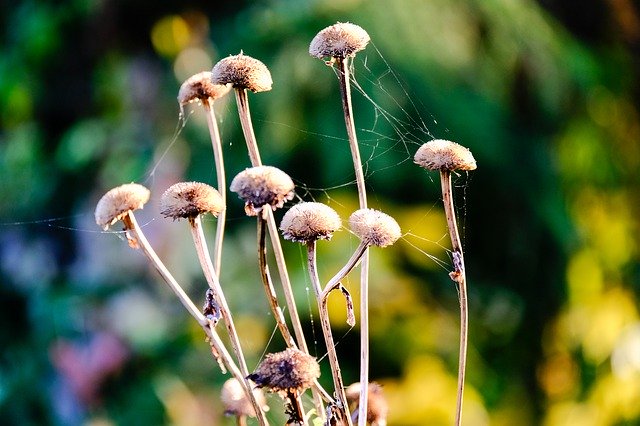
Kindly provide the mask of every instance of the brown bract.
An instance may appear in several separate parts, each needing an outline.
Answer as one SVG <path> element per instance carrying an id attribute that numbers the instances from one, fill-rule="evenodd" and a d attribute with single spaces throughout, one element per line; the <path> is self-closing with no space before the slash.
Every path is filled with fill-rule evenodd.
<path id="1" fill-rule="evenodd" d="M 208 99 L 216 100 L 227 94 L 231 89 L 228 85 L 214 84 L 211 80 L 212 73 L 209 71 L 205 71 L 194 75 L 184 81 L 179 90 L 179 93 L 177 98 L 179 103 L 182 105 L 196 101 L 204 101 Z"/>
<path id="2" fill-rule="evenodd" d="M 221 196 L 217 190 L 209 185 L 199 182 L 181 182 L 173 185 L 164 192 L 161 198 L 161 213 L 166 217 L 170 217 L 174 219 L 185 218 L 192 218 L 205 213 L 210 213 L 216 217 L 225 207 L 224 203 Z"/>
<path id="3" fill-rule="evenodd" d="M 256 417 L 255 410 L 251 402 L 248 398 L 241 383 L 236 378 L 229 378 L 223 385 L 220 395 L 220 399 L 225 410 L 225 414 L 230 415 Z M 266 400 L 262 391 L 258 388 L 253 388 L 252 390 L 255 398 L 259 406 L 265 411 L 269 410 Z"/>
<path id="4" fill-rule="evenodd" d="M 143 205 L 149 200 L 150 192 L 147 188 L 139 184 L 131 183 L 122 185 L 112 189 L 105 194 L 103 196 L 96 205 L 95 214 L 96 223 L 105 230 L 119 220 L 122 219 L 127 212 L 143 208 Z"/>
<path id="5" fill-rule="evenodd" d="M 255 92 L 270 91 L 273 83 L 271 75 L 265 64 L 256 59 L 242 54 L 226 57 L 215 64 L 212 70 L 212 82 L 215 84 L 226 85 L 230 85 L 235 88 L 246 89 Z"/>
<path id="6" fill-rule="evenodd" d="M 370 245 L 385 247 L 393 244 L 401 235 L 401 230 L 395 219 L 388 215 L 380 211 L 372 209 L 360 209 L 351 214 L 349 221 L 350 227 L 353 233 L 357 235 L 362 241 Z"/>
<path id="7" fill-rule="evenodd" d="M 477 166 L 474 157 L 469 149 L 452 141 L 438 139 L 427 142 L 419 148 L 414 157 L 414 162 L 425 169 L 449 171 L 460 170 L 466 171 L 475 170 Z"/>
<path id="8" fill-rule="evenodd" d="M 367 422 L 372 425 L 382 426 L 387 424 L 388 404 L 384 395 L 383 390 L 381 385 L 375 382 L 370 382 L 367 391 L 368 396 L 367 413 Z M 360 382 L 356 382 L 348 386 L 345 391 L 348 402 L 350 406 L 350 410 L 353 411 L 358 408 L 361 388 Z"/>
<path id="9" fill-rule="evenodd" d="M 320 59 L 329 58 L 345 58 L 349 56 L 354 56 L 356 52 L 363 50 L 367 45 L 370 40 L 368 33 L 360 26 L 350 23 L 336 23 L 320 31 L 313 39 L 310 44 L 309 51 L 310 55 Z"/>
<path id="10" fill-rule="evenodd" d="M 292 199 L 294 194 L 294 183 L 286 173 L 275 167 L 269 166 L 258 166 L 246 169 L 235 176 L 230 185 L 230 190 L 238 194 L 241 199 L 245 201 L 245 213 L 250 216 L 255 216 L 261 211 L 264 206 L 269 206 L 274 210 L 283 206 L 285 201 Z"/>
<path id="11" fill-rule="evenodd" d="M 265 387 L 274 392 L 295 390 L 299 392 L 311 387 L 316 379 L 320 376 L 320 368 L 315 358 L 295 348 L 289 348 L 281 352 L 267 354 L 254 373 L 248 376 L 249 379 L 255 382 L 258 387 Z"/>
<path id="12" fill-rule="evenodd" d="M 280 227 L 285 239 L 297 242 L 307 242 L 322 239 L 330 239 L 333 233 L 341 227 L 341 220 L 338 214 L 330 207 L 324 204 L 315 202 L 303 202 L 294 206 L 285 213 L 281 222 Z"/>

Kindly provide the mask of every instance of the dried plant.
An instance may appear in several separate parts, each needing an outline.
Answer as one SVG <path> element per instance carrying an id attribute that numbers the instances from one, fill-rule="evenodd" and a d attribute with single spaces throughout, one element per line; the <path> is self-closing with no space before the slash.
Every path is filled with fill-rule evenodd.
<path id="1" fill-rule="evenodd" d="M 289 424 L 302 425 L 322 423 L 326 425 L 359 425 L 386 426 L 389 408 L 379 384 L 369 382 L 368 253 L 370 247 L 389 247 L 402 237 L 401 228 L 393 217 L 378 210 L 368 208 L 365 180 L 353 116 L 350 85 L 352 69 L 351 59 L 369 43 L 369 36 L 364 29 L 352 23 L 338 23 L 321 30 L 310 44 L 309 53 L 336 67 L 342 101 L 342 105 L 358 189 L 359 209 L 352 213 L 348 220 L 350 232 L 360 240 L 352 255 L 328 281 L 323 282 L 318 274 L 317 241 L 330 239 L 342 226 L 341 218 L 333 208 L 318 202 L 299 202 L 286 211 L 279 227 L 285 240 L 304 244 L 307 254 L 307 270 L 314 292 L 333 382 L 332 392 L 327 392 L 318 382 L 320 366 L 307 347 L 273 213 L 294 198 L 295 184 L 283 170 L 262 164 L 249 109 L 248 90 L 255 93 L 270 90 L 273 83 L 270 72 L 262 62 L 242 53 L 222 59 L 211 70 L 199 73 L 186 80 L 179 90 L 178 101 L 181 106 L 194 102 L 204 107 L 214 152 L 218 189 L 202 182 L 179 182 L 167 189 L 161 197 L 161 214 L 174 220 L 187 219 L 201 268 L 208 284 L 203 310 L 199 310 L 161 261 L 145 237 L 133 214 L 149 200 L 150 192 L 142 184 L 126 184 L 108 191 L 97 204 L 95 215 L 96 223 L 105 230 L 121 220 L 129 246 L 142 251 L 189 313 L 201 327 L 223 372 L 230 371 L 233 378 L 226 381 L 221 391 L 221 400 L 226 414 L 235 416 L 238 425 L 247 425 L 247 419 L 255 417 L 261 426 L 269 424 L 265 414 L 268 409 L 260 387 L 282 395 Z M 251 165 L 234 177 L 229 188 L 245 203 L 245 214 L 257 219 L 257 263 L 267 299 L 286 347 L 283 351 L 268 354 L 250 374 L 230 307 L 220 281 L 221 258 L 226 217 L 226 178 L 220 138 L 213 103 L 232 89 L 235 93 L 239 115 Z M 453 270 L 449 276 L 459 286 L 461 327 L 457 401 L 455 415 L 457 426 L 461 421 L 466 359 L 468 322 L 466 280 L 463 252 L 456 221 L 452 194 L 451 173 L 476 169 L 476 163 L 469 150 L 453 142 L 434 139 L 424 144 L 415 154 L 414 161 L 423 168 L 439 171 L 445 212 L 452 245 Z M 345 387 L 334 339 L 328 307 L 328 296 L 337 289 L 345 297 L 348 325 L 355 325 L 354 305 L 350 294 L 341 281 L 361 264 L 360 285 L 360 381 Z M 267 231 L 271 242 L 293 331 L 289 327 L 268 268 Z M 209 252 L 201 217 L 209 213 L 218 218 L 213 255 Z M 314 397 L 315 412 L 305 413 L 301 397 L 310 388 Z M 218 333 L 217 324 L 222 318 L 234 358 L 230 354 Z"/>

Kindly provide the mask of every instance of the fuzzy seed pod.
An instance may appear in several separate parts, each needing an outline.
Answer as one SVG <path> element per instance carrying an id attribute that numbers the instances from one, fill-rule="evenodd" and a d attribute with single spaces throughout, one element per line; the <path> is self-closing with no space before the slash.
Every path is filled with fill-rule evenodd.
<path id="1" fill-rule="evenodd" d="M 228 85 L 214 84 L 211 80 L 212 73 L 208 71 L 204 71 L 194 75 L 189 78 L 181 85 L 177 99 L 180 104 L 183 105 L 196 101 L 200 101 L 201 102 L 210 99 L 214 100 L 222 97 L 228 93 L 231 89 Z"/>
<path id="2" fill-rule="evenodd" d="M 275 167 L 269 166 L 258 166 L 246 169 L 235 176 L 230 185 L 230 190 L 238 194 L 241 199 L 245 201 L 245 213 L 250 216 L 255 216 L 261 211 L 264 206 L 268 205 L 274 210 L 283 206 L 285 201 L 292 200 L 294 193 L 294 183 L 286 173 Z"/>
<path id="3" fill-rule="evenodd" d="M 267 354 L 254 373 L 248 376 L 249 379 L 255 382 L 258 387 L 265 387 L 274 392 L 285 391 L 296 391 L 301 392 L 312 386 L 314 382 L 320 375 L 320 368 L 315 358 L 297 349 L 289 348 L 281 352 Z"/>
<path id="4" fill-rule="evenodd" d="M 291 241 L 304 243 L 321 239 L 330 239 L 335 231 L 341 227 L 341 220 L 338 214 L 330 207 L 324 204 L 315 202 L 303 202 L 294 206 L 285 213 L 280 225 L 284 238 Z"/>
<path id="5" fill-rule="evenodd" d="M 345 58 L 351 56 L 355 56 L 355 53 L 364 49 L 370 40 L 368 33 L 360 26 L 350 23 L 338 23 L 325 28 L 318 33 L 313 39 L 310 44 L 309 51 L 310 55 L 320 59 L 331 58 Z"/>
<path id="6" fill-rule="evenodd" d="M 144 204 L 149 200 L 150 192 L 146 187 L 133 183 L 119 186 L 108 191 L 99 201 L 96 206 L 95 213 L 95 219 L 97 224 L 105 230 L 119 220 L 122 219 L 127 212 L 138 209 L 142 209 Z"/>
<path id="7" fill-rule="evenodd" d="M 253 406 L 251 402 L 247 397 L 242 385 L 236 378 L 231 378 L 226 380 L 221 390 L 220 398 L 225 410 L 225 414 L 228 415 L 256 417 L 256 414 Z M 269 410 L 264 394 L 259 388 L 253 388 L 252 391 L 259 406 L 265 411 Z"/>
<path id="8" fill-rule="evenodd" d="M 353 233 L 357 235 L 361 240 L 370 245 L 385 247 L 394 244 L 397 239 L 401 237 L 401 230 L 395 219 L 385 213 L 372 209 L 360 209 L 351 214 L 349 221 L 350 227 Z"/>
<path id="9" fill-rule="evenodd" d="M 201 214 L 210 213 L 216 217 L 225 207 L 221 196 L 216 189 L 204 183 L 198 182 L 181 182 L 173 185 L 164 192 L 161 198 L 161 212 L 165 217 L 169 217 L 175 220 L 181 218 L 193 218 Z"/>
<path id="10" fill-rule="evenodd" d="M 468 171 L 477 169 L 476 162 L 470 150 L 454 142 L 446 140 L 436 139 L 428 142 L 424 144 L 419 148 L 414 157 L 414 163 L 428 170 L 439 170 L 448 171 L 461 170 Z"/>
<path id="11" fill-rule="evenodd" d="M 253 92 L 260 92 L 272 90 L 272 78 L 270 73 L 265 64 L 258 60 L 240 53 L 240 54 L 227 57 L 215 64 L 212 70 L 212 83 L 222 85 L 230 85 L 235 88 L 247 89 Z"/>
<path id="12" fill-rule="evenodd" d="M 384 395 L 382 387 L 380 384 L 371 381 L 368 386 L 367 422 L 373 426 L 384 426 L 387 424 L 388 404 Z M 356 382 L 347 387 L 345 391 L 348 403 L 352 412 L 358 409 L 359 399 L 361 388 L 360 382 Z"/>

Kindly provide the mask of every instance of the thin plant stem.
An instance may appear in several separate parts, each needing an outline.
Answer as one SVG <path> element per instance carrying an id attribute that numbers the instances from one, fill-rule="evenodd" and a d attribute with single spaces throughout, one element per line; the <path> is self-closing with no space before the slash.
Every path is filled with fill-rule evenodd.
<path id="1" fill-rule="evenodd" d="M 217 188 L 224 204 L 226 207 L 226 182 L 222 148 L 217 122 L 214 109 L 214 104 L 213 99 L 209 98 L 202 103 L 206 113 L 208 127 L 212 144 L 216 169 L 217 183 Z M 213 266 L 219 278 L 221 273 L 221 268 L 222 248 L 224 236 L 226 220 L 226 209 L 224 209 L 218 214 L 216 234 L 212 251 L 213 253 Z"/>
<path id="2" fill-rule="evenodd" d="M 221 314 L 227 328 L 232 348 L 236 356 L 243 379 L 241 382 L 248 397 L 256 412 L 258 412 L 261 408 L 252 391 L 252 386 L 247 377 L 249 373 L 245 358 L 242 350 L 239 338 L 230 309 L 211 260 L 205 239 L 200 215 L 193 218 L 189 218 L 190 227 L 200 264 L 209 286 L 213 291 L 221 309 Z"/>
<path id="3" fill-rule="evenodd" d="M 327 305 L 320 282 L 317 270 L 316 241 L 309 241 L 307 244 L 307 263 L 309 275 L 317 300 L 321 325 L 330 364 L 336 397 L 341 406 L 342 414 L 350 426 L 351 423 L 346 396 L 337 354 L 331 328 Z"/>
<path id="4" fill-rule="evenodd" d="M 345 277 L 356 267 L 358 263 L 364 256 L 368 248 L 368 244 L 363 241 L 361 241 L 350 258 L 340 271 L 336 274 L 332 278 L 322 291 L 322 299 L 326 300 L 330 292 L 338 288 L 341 280 Z"/>
<path id="5" fill-rule="evenodd" d="M 253 166 L 258 166 L 262 164 L 255 135 L 253 128 L 249 106 L 247 90 L 242 88 L 235 88 L 235 95 L 242 129 L 247 145 L 250 161 Z"/>
<path id="6" fill-rule="evenodd" d="M 271 279 L 267 263 L 266 244 L 266 238 L 265 221 L 262 216 L 262 212 L 260 212 L 257 219 L 258 223 L 258 248 L 259 268 L 266 295 L 277 325 L 288 347 L 293 348 L 297 348 L 296 343 L 287 326 L 286 321 L 277 299 L 277 295 Z"/>
<path id="7" fill-rule="evenodd" d="M 365 252 L 361 260 L 360 301 L 361 305 L 360 312 L 360 333 L 361 337 L 360 354 L 360 377 L 361 389 L 359 401 L 359 425 L 364 426 L 366 422 L 368 395 L 367 389 L 369 378 L 369 297 L 368 293 L 369 259 L 368 252 Z M 353 162 L 359 199 L 360 209 L 367 208 L 367 199 L 365 182 L 353 116 L 350 85 L 350 74 L 348 58 L 337 58 L 338 72 L 343 109 Z"/>
<path id="8" fill-rule="evenodd" d="M 440 174 L 444 208 L 451 240 L 452 242 L 452 254 L 454 270 L 450 274 L 451 279 L 458 284 L 459 293 L 460 315 L 460 340 L 457 393 L 455 423 L 456 426 L 460 426 L 461 422 L 466 364 L 468 337 L 468 307 L 466 281 L 466 272 L 464 262 L 463 251 L 456 221 L 452 191 L 451 172 L 447 170 L 441 170 Z"/>
<path id="9" fill-rule="evenodd" d="M 125 228 L 128 232 L 132 232 L 135 243 L 143 252 L 192 317 L 194 318 L 203 329 L 208 338 L 211 345 L 216 351 L 221 358 L 224 364 L 234 377 L 242 384 L 245 379 L 214 328 L 214 324 L 203 315 L 166 267 L 148 241 L 138 224 L 131 210 L 123 217 Z M 260 408 L 256 413 L 259 422 L 261 426 L 267 426 L 268 423 L 264 414 Z"/>
<path id="10" fill-rule="evenodd" d="M 302 351 L 308 354 L 310 353 L 307 345 L 297 307 L 285 259 L 280 240 L 280 236 L 278 230 L 272 211 L 268 210 L 265 214 L 272 247 L 289 315 L 297 344 Z M 262 163 L 257 142 L 253 128 L 249 106 L 247 90 L 242 88 L 234 88 L 241 125 L 247 146 L 249 158 L 251 163 L 254 167 L 262 165 Z M 312 390 L 314 402 L 319 415 L 324 412 L 322 397 L 315 386 Z"/>

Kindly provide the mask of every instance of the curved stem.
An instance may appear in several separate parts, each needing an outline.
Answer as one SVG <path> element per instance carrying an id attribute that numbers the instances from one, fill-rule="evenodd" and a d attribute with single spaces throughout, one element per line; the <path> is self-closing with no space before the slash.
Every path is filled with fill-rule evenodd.
<path id="1" fill-rule="evenodd" d="M 260 212 L 257 219 L 258 223 L 258 248 L 259 268 L 266 295 L 268 300 L 277 325 L 288 347 L 293 348 L 298 348 L 287 326 L 282 310 L 278 304 L 277 295 L 270 276 L 267 263 L 266 248 L 266 241 L 265 222 Z"/>
<path id="2" fill-rule="evenodd" d="M 369 299 L 368 292 L 369 258 L 367 251 L 361 261 L 360 330 L 361 339 L 360 364 L 360 382 L 362 386 L 359 402 L 359 425 L 364 426 L 366 422 L 366 418 L 368 399 L 367 385 L 369 381 L 369 312 L 368 303 Z M 353 160 L 359 199 L 360 208 L 367 208 L 367 199 L 365 181 L 353 117 L 350 86 L 350 74 L 348 58 L 337 58 L 338 71 L 343 110 Z"/>
<path id="3" fill-rule="evenodd" d="M 440 174 L 444 208 L 451 240 L 452 242 L 452 253 L 454 270 L 450 274 L 451 279 L 458 284 L 459 290 L 460 318 L 460 337 L 459 360 L 457 394 L 455 425 L 459 426 L 461 423 L 466 362 L 468 339 L 468 307 L 466 283 L 466 274 L 464 262 L 463 252 L 456 222 L 454 206 L 452 194 L 451 175 L 450 171 L 442 170 Z"/>
<path id="4" fill-rule="evenodd" d="M 203 104 L 206 112 L 207 122 L 213 149 L 217 180 L 217 188 L 224 204 L 226 206 L 226 184 L 225 171 L 223 159 L 222 145 L 219 133 L 213 104 L 213 100 L 209 97 Z M 219 279 L 221 271 L 222 243 L 223 243 L 226 219 L 226 208 L 218 214 L 216 234 L 213 249 L 213 266 Z"/>
<path id="5" fill-rule="evenodd" d="M 253 406 L 256 413 L 261 412 L 261 408 L 252 391 L 252 386 L 247 378 L 249 372 L 231 312 L 219 281 L 218 276 L 210 258 L 200 216 L 199 215 L 194 218 L 189 218 L 189 222 L 193 240 L 202 269 L 210 288 L 212 289 L 221 309 L 221 314 L 226 325 L 232 347 L 238 361 L 243 380 L 240 381 L 243 385 L 246 396 Z"/>
<path id="6" fill-rule="evenodd" d="M 322 292 L 322 299 L 326 299 L 331 291 L 337 288 L 341 280 L 353 270 L 361 259 L 362 259 L 368 248 L 367 244 L 361 241 L 351 257 L 343 267 L 329 282 L 325 287 Z"/>
<path id="7" fill-rule="evenodd" d="M 316 241 L 311 241 L 307 243 L 307 263 L 310 280 L 311 280 L 318 304 L 320 320 L 331 369 L 335 392 L 337 399 L 341 406 L 342 414 L 349 424 L 351 424 L 350 417 L 348 414 L 348 406 L 336 350 L 331 328 L 326 297 L 323 297 L 323 293 L 317 271 L 316 248 Z"/>

